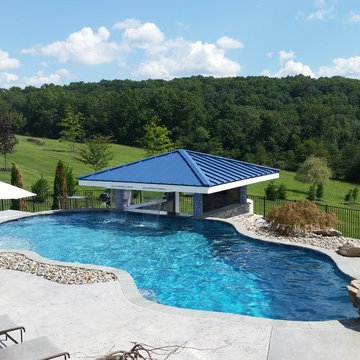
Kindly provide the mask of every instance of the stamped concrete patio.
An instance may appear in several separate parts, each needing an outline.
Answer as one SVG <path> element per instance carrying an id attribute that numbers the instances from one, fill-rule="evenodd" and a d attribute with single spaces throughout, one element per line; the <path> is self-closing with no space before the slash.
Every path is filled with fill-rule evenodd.
<path id="1" fill-rule="evenodd" d="M 0 313 L 9 314 L 13 320 L 26 327 L 25 339 L 30 339 L 40 336 L 48 336 L 54 343 L 70 352 L 73 359 L 92 359 L 117 349 L 129 349 L 134 341 L 156 346 L 173 345 L 184 345 L 191 347 L 170 358 L 179 359 L 234 359 L 259 360 L 356 359 L 360 358 L 360 320 L 312 322 L 297 322 L 265 319 L 239 315 L 198 311 L 174 308 L 153 303 L 146 300 L 139 295 L 130 276 L 126 272 L 115 269 L 103 268 L 114 272 L 120 280 L 103 283 L 80 285 L 64 285 L 49 281 L 37 276 L 17 271 L 0 269 Z M 65 264 L 44 259 L 34 253 L 22 252 L 35 260 L 55 264 Z M 94 266 L 87 266 L 91 268 L 101 268 Z"/>

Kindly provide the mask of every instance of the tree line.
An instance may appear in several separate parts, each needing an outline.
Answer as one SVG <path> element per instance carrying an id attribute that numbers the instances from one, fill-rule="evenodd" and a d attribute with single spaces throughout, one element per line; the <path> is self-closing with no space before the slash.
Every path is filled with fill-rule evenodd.
<path id="1" fill-rule="evenodd" d="M 24 135 L 54 138 L 59 138 L 64 128 L 60 126 L 69 113 L 75 114 L 81 124 L 84 140 L 99 134 L 110 138 L 116 143 L 134 146 L 139 146 L 147 131 L 154 123 L 165 131 L 174 146 L 220 155 L 294 171 L 311 155 L 326 159 L 334 178 L 360 182 L 360 81 L 338 77 L 314 79 L 300 75 L 293 77 L 279 78 L 255 77 L 217 78 L 199 76 L 168 81 L 160 80 L 135 81 L 125 80 L 103 80 L 97 83 L 76 82 L 66 86 L 44 85 L 40 88 L 30 87 L 23 89 L 15 87 L 0 91 L 0 117 L 6 116 L 11 119 L 16 133 Z"/>

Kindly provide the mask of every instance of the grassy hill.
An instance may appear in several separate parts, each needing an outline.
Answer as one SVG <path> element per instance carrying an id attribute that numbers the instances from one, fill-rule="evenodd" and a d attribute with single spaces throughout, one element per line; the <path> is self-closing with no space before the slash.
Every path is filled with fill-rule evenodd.
<path id="1" fill-rule="evenodd" d="M 78 153 L 70 151 L 70 144 L 51 139 L 37 138 L 44 145 L 39 145 L 32 141 L 28 141 L 29 137 L 23 136 L 17 136 L 19 142 L 14 153 L 8 156 L 9 164 L 13 161 L 17 163 L 21 169 L 23 174 L 25 184 L 25 188 L 30 190 L 32 184 L 43 174 L 52 186 L 56 165 L 58 160 L 62 160 L 67 166 L 72 167 L 75 176 L 83 175 L 92 172 L 92 168 L 76 159 Z M 340 206 L 345 206 L 344 201 L 344 197 L 347 192 L 357 185 L 339 181 L 333 180 L 325 185 L 324 203 Z M 109 163 L 109 167 L 140 159 L 146 156 L 144 149 L 113 144 L 112 148 L 114 155 L 113 160 Z M 289 199 L 297 200 L 306 198 L 309 184 L 304 184 L 294 180 L 294 173 L 286 171 L 281 171 L 280 178 L 276 183 L 283 183 L 287 186 Z M 264 189 L 269 182 L 265 182 L 249 186 L 248 194 L 264 196 Z M 0 172 L 0 180 L 10 183 L 10 172 Z M 353 208 L 360 208 L 360 205 L 352 205 Z M 1 157 L 0 167 L 3 166 Z M 80 144 L 75 147 L 79 148 Z"/>
<path id="2" fill-rule="evenodd" d="M 17 136 L 19 143 L 16 147 L 16 151 L 8 156 L 9 167 L 13 161 L 20 167 L 24 178 L 24 185 L 26 189 L 30 190 L 31 186 L 40 178 L 41 174 L 47 179 L 52 187 L 57 161 L 62 160 L 65 165 L 72 168 L 75 176 L 78 176 L 93 172 L 92 168 L 76 159 L 77 153 L 71 152 L 69 143 L 61 142 L 56 140 L 41 138 L 37 138 L 43 145 L 36 144 L 36 142 L 28 141 L 29 137 L 23 136 Z M 112 144 L 112 148 L 114 157 L 109 164 L 109 167 L 140 159 L 145 156 L 145 151 L 141 149 L 125 146 Z M 10 183 L 10 172 L 0 172 L 0 181 L 2 181 Z M 0 157 L 0 167 L 3 167 L 3 159 Z M 76 150 L 80 145 L 77 145 L 75 149 Z"/>
<path id="3" fill-rule="evenodd" d="M 344 198 L 347 192 L 357 186 L 356 184 L 353 184 L 342 181 L 334 180 L 330 180 L 324 187 L 324 198 L 322 203 L 327 203 L 329 205 L 333 205 L 343 207 L 347 205 L 344 202 Z M 295 173 L 287 171 L 280 171 L 280 178 L 274 181 L 277 185 L 284 182 L 287 188 L 287 195 L 288 199 L 294 200 L 298 200 L 305 199 L 307 196 L 310 184 L 305 184 L 298 181 L 294 180 Z M 250 185 L 248 188 L 248 193 L 252 195 L 264 196 L 265 192 L 265 188 L 269 182 L 257 183 L 259 184 Z M 359 204 L 355 204 L 350 206 L 352 208 L 360 208 Z"/>

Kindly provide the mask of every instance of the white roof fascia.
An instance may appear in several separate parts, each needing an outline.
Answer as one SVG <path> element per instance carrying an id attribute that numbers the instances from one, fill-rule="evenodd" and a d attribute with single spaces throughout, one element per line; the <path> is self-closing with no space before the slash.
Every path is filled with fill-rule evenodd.
<path id="1" fill-rule="evenodd" d="M 116 182 L 108 181 L 101 181 L 83 180 L 79 180 L 79 186 L 92 186 L 106 188 L 111 189 L 134 190 L 150 191 L 159 192 L 181 192 L 196 193 L 209 194 L 218 192 L 256 183 L 270 180 L 279 178 L 279 173 L 274 173 L 276 174 L 271 174 L 238 181 L 228 183 L 214 186 L 210 187 L 199 187 L 195 186 L 175 185 L 161 184 L 139 183 Z"/>
<path id="2" fill-rule="evenodd" d="M 232 182 L 214 186 L 209 188 L 207 193 L 209 194 L 218 192 L 231 189 L 256 183 L 275 179 L 279 178 L 279 173 L 275 173 L 273 174 L 265 175 L 243 180 Z"/>
<path id="3" fill-rule="evenodd" d="M 202 193 L 207 194 L 210 187 L 199 187 L 195 186 L 175 185 L 161 184 L 141 183 L 131 183 L 121 182 L 101 181 L 79 180 L 79 186 L 92 186 L 113 189 L 134 190 L 138 190 L 160 192 L 181 192 L 198 193 Z"/>

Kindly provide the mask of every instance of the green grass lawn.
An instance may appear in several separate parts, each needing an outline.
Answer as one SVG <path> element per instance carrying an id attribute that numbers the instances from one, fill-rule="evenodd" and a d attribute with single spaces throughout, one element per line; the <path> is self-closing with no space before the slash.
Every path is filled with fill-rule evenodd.
<path id="1" fill-rule="evenodd" d="M 75 176 L 78 176 L 93 172 L 92 168 L 76 159 L 78 153 L 70 151 L 70 144 L 65 142 L 60 142 L 57 140 L 36 138 L 45 144 L 41 146 L 27 140 L 30 137 L 22 136 L 17 136 L 19 143 L 16 147 L 16 151 L 8 156 L 9 164 L 13 161 L 17 163 L 23 173 L 25 188 L 29 190 L 42 173 L 52 186 L 56 165 L 58 160 L 62 160 L 64 164 L 72 168 Z M 325 185 L 323 204 L 345 207 L 344 201 L 344 197 L 347 192 L 357 185 L 339 181 L 333 180 Z M 294 173 L 287 171 L 280 171 L 280 177 L 275 183 L 284 183 L 288 189 L 287 193 L 288 199 L 295 200 L 306 199 L 309 184 L 304 184 L 294 180 Z M 146 156 L 144 149 L 113 144 L 112 148 L 114 156 L 108 167 L 119 165 L 140 159 Z M 249 186 L 248 193 L 252 195 L 264 196 L 264 190 L 268 183 L 267 181 Z M 0 172 L 0 181 L 10 182 L 10 172 Z M 351 208 L 360 208 L 359 204 L 349 206 Z M 82 145 L 77 144 L 76 150 Z M 1 161 L 0 168 L 4 166 Z"/>
<path id="2" fill-rule="evenodd" d="M 344 199 L 346 192 L 358 185 L 336 180 L 330 180 L 324 187 L 324 197 L 321 203 L 331 205 L 342 207 L 347 207 L 360 209 L 360 204 L 349 205 L 351 206 L 345 204 Z M 298 181 L 294 180 L 295 173 L 287 171 L 281 171 L 279 179 L 275 180 L 276 184 L 284 183 L 287 188 L 287 198 L 291 200 L 297 200 L 306 199 L 310 184 L 305 184 Z M 268 183 L 267 181 L 262 183 L 259 183 L 248 186 L 248 193 L 252 195 L 264 196 L 265 192 L 264 190 Z"/>
<path id="3" fill-rule="evenodd" d="M 56 166 L 58 161 L 62 160 L 66 166 L 72 167 L 75 177 L 93 172 L 92 168 L 76 159 L 78 153 L 70 151 L 70 144 L 50 139 L 36 138 L 45 144 L 43 145 L 38 145 L 26 140 L 30 137 L 22 136 L 16 136 L 19 142 L 15 149 L 16 151 L 8 156 L 8 168 L 13 160 L 21 169 L 24 179 L 24 187 L 29 190 L 34 183 L 40 178 L 41 174 L 49 181 L 51 188 L 53 183 Z M 127 146 L 113 144 L 112 147 L 114 157 L 109 163 L 108 167 L 114 166 L 137 160 L 146 156 L 145 151 L 141 149 Z M 6 172 L 0 171 L 0 181 L 2 181 L 10 183 L 10 172 Z M 0 157 L 0 168 L 3 167 L 3 159 Z M 75 150 L 81 146 L 77 145 Z"/>

